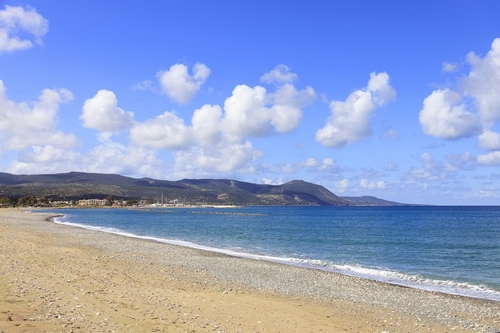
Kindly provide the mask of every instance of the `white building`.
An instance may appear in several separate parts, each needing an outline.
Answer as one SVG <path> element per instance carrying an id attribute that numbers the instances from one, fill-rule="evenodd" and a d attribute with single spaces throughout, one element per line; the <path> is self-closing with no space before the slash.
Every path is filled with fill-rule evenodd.
<path id="1" fill-rule="evenodd" d="M 107 204 L 107 200 L 103 199 L 82 199 L 84 200 L 79 200 L 78 203 L 81 206 L 103 206 Z"/>

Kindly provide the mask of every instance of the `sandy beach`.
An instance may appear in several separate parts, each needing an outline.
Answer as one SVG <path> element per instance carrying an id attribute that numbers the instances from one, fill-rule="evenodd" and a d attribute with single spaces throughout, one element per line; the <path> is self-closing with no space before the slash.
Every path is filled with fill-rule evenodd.
<path id="1" fill-rule="evenodd" d="M 313 332 L 500 332 L 500 303 L 419 290 L 316 270 L 289 266 L 257 260 L 237 258 L 198 250 L 66 226 L 48 222 L 49 214 L 24 212 L 12 209 L 0 209 L 0 332 Z"/>

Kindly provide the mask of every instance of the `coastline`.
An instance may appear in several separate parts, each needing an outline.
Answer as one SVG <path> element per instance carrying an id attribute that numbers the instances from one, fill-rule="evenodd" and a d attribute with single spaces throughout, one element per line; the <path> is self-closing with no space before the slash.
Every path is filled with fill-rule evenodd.
<path id="1" fill-rule="evenodd" d="M 53 214 L 27 213 L 11 209 L 0 209 L 0 331 L 13 332 L 35 331 L 60 332 L 113 331 L 218 332 L 339 332 L 343 331 L 374 332 L 428 331 L 437 332 L 498 332 L 500 328 L 500 303 L 415 289 L 322 271 L 257 260 L 238 258 L 216 253 L 45 222 Z"/>

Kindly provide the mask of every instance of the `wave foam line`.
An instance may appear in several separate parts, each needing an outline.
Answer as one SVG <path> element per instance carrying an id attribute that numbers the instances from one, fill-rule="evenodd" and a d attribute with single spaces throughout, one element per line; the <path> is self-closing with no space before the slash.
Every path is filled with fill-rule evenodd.
<path id="1" fill-rule="evenodd" d="M 56 223 L 74 227 L 114 234 L 133 238 L 180 246 L 228 255 L 230 256 L 256 260 L 261 260 L 279 263 L 294 266 L 315 269 L 382 282 L 430 291 L 496 301 L 500 301 L 500 291 L 495 290 L 483 285 L 479 285 L 468 283 L 445 280 L 439 280 L 426 278 L 418 275 L 408 274 L 387 270 L 380 268 L 371 268 L 353 265 L 342 265 L 327 261 L 306 259 L 279 257 L 268 255 L 256 254 L 234 251 L 229 249 L 217 248 L 180 240 L 161 238 L 150 236 L 143 236 L 127 232 L 114 228 L 93 226 L 63 221 L 60 218 L 56 217 L 52 219 Z"/>

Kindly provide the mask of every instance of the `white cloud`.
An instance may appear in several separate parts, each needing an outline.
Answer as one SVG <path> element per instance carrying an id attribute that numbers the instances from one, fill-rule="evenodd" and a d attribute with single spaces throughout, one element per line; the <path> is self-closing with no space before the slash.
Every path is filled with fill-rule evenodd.
<path id="1" fill-rule="evenodd" d="M 185 124 L 184 120 L 171 112 L 166 112 L 162 115 L 142 123 L 135 123 L 130 130 L 130 140 L 136 146 L 141 146 L 156 149 L 175 149 L 176 170 L 180 170 L 180 164 L 188 170 L 201 170 L 190 163 L 188 157 L 208 170 L 226 172 L 247 167 L 248 163 L 261 154 L 251 147 L 246 138 L 285 133 L 291 131 L 297 127 L 302 117 L 302 107 L 311 102 L 315 97 L 314 91 L 310 87 L 299 91 L 289 84 L 284 84 L 274 92 L 267 92 L 265 88 L 259 86 L 252 88 L 245 85 L 240 85 L 235 88 L 232 95 L 225 100 L 224 109 L 217 105 L 206 105 L 194 111 L 191 120 L 191 125 Z"/>
<path id="2" fill-rule="evenodd" d="M 6 5 L 4 10 L 0 10 L 0 53 L 27 49 L 33 47 L 33 42 L 28 39 L 22 39 L 14 34 L 21 32 L 24 32 L 33 36 L 36 43 L 41 44 L 41 37 L 48 32 L 48 21 L 35 11 L 36 9 L 29 7 L 24 8 L 20 6 L 16 7 Z"/>
<path id="3" fill-rule="evenodd" d="M 34 145 L 50 145 L 60 148 L 75 147 L 78 143 L 77 137 L 72 134 L 66 134 L 56 129 L 57 119 L 57 114 L 60 104 L 68 102 L 73 99 L 72 93 L 67 89 L 43 90 L 37 101 L 29 103 L 27 102 L 16 103 L 8 99 L 3 82 L 0 79 L 0 142 L 3 149 L 21 150 Z"/>
<path id="4" fill-rule="evenodd" d="M 80 118 L 83 122 L 83 127 L 92 128 L 102 132 L 107 132 L 116 133 L 132 125 L 133 117 L 133 112 L 126 112 L 117 106 L 118 102 L 116 96 L 112 91 L 104 90 L 100 90 L 95 96 L 85 101 Z"/>
<path id="5" fill-rule="evenodd" d="M 227 175 L 233 173 L 236 169 L 240 172 L 250 173 L 255 172 L 251 163 L 263 154 L 253 148 L 251 143 L 247 141 L 243 143 L 234 143 L 222 142 L 215 146 L 210 148 L 194 147 L 188 149 L 175 151 L 174 175 L 179 178 L 196 176 L 201 177 L 214 176 L 221 177 L 222 174 Z"/>
<path id="6" fill-rule="evenodd" d="M 289 174 L 294 172 L 294 170 L 293 166 L 289 163 L 286 164 L 281 167 L 281 172 Z"/>
<path id="7" fill-rule="evenodd" d="M 25 152 L 20 154 L 19 161 L 28 163 L 47 164 L 67 163 L 70 161 L 77 161 L 80 155 L 76 152 L 63 149 L 60 149 L 50 145 L 44 146 L 32 146 L 32 152 Z"/>
<path id="8" fill-rule="evenodd" d="M 456 71 L 457 69 L 457 65 L 453 63 L 447 62 L 446 61 L 442 63 L 442 67 L 441 70 L 442 72 L 451 73 Z"/>
<path id="9" fill-rule="evenodd" d="M 325 158 L 319 166 L 318 169 L 320 171 L 337 171 L 339 168 L 333 158 Z"/>
<path id="10" fill-rule="evenodd" d="M 269 111 L 264 107 L 266 104 L 266 90 L 262 87 L 251 88 L 245 85 L 238 85 L 233 91 L 232 96 L 226 99 L 224 106 L 225 112 L 224 126 L 223 131 L 235 138 L 234 141 L 238 141 L 247 136 L 263 136 L 270 132 L 272 127 L 269 121 Z"/>
<path id="11" fill-rule="evenodd" d="M 147 175 L 153 177 L 165 178 L 165 168 L 161 166 L 164 164 L 156 155 L 154 150 L 131 146 L 127 146 L 111 141 L 109 135 L 99 135 L 100 144 L 84 154 L 79 153 L 71 150 L 58 148 L 50 145 L 40 146 L 33 146 L 31 151 L 25 151 L 20 153 L 18 160 L 12 163 L 7 167 L 5 171 L 17 174 L 28 174 L 55 173 L 73 171 L 108 173 L 115 173 L 127 175 Z"/>
<path id="12" fill-rule="evenodd" d="M 389 83 L 389 75 L 384 72 L 379 74 L 373 73 L 370 74 L 370 79 L 366 87 L 351 93 L 345 101 L 331 101 L 330 108 L 332 113 L 325 126 L 316 132 L 316 140 L 326 147 L 340 147 L 365 138 L 371 133 L 369 116 L 374 110 L 383 106 L 395 99 L 396 93 Z"/>
<path id="13" fill-rule="evenodd" d="M 424 132 L 429 135 L 446 139 L 455 139 L 479 135 L 478 145 L 482 148 L 491 150 L 500 149 L 497 135 L 491 131 L 495 124 L 500 121 L 500 38 L 496 38 L 492 43 L 490 50 L 483 58 L 471 51 L 467 56 L 467 61 L 470 66 L 470 71 L 459 80 L 457 91 L 452 91 L 448 89 L 441 89 L 433 91 L 424 101 L 424 107 L 421 111 L 419 118 Z M 457 69 L 452 64 L 444 62 L 443 70 Z"/>
<path id="14" fill-rule="evenodd" d="M 183 64 L 178 64 L 172 65 L 168 71 L 159 72 L 158 77 L 164 93 L 165 93 L 174 101 L 181 104 L 185 104 L 189 102 L 200 89 L 201 86 L 206 80 L 210 74 L 210 69 L 205 65 L 201 63 L 196 63 L 192 69 L 192 75 L 188 75 L 188 68 Z"/>
<path id="15" fill-rule="evenodd" d="M 222 135 L 220 131 L 220 125 L 222 114 L 222 110 L 219 106 L 205 105 L 201 108 L 194 111 L 191 121 L 191 126 L 186 125 L 183 119 L 171 112 L 165 112 L 161 115 L 142 123 L 135 123 L 130 132 L 130 136 L 131 140 L 134 145 L 148 147 L 158 149 L 189 149 L 194 146 L 207 147 L 212 147 L 218 144 L 222 139 Z"/>
<path id="16" fill-rule="evenodd" d="M 500 38 L 497 38 L 492 42 L 491 49 L 483 59 L 473 52 L 469 53 L 467 57 L 468 61 L 471 66 L 471 70 L 468 76 L 462 79 L 461 83 L 465 94 L 472 97 L 475 101 L 480 115 L 486 125 L 490 125 L 494 122 L 500 121 Z"/>
<path id="17" fill-rule="evenodd" d="M 318 166 L 319 162 L 314 158 L 308 158 L 304 163 L 305 166 L 308 167 L 314 167 Z"/>
<path id="18" fill-rule="evenodd" d="M 429 181 L 436 180 L 441 178 L 441 166 L 436 162 L 430 154 L 426 152 L 422 155 L 420 159 L 422 167 L 418 168 L 412 168 L 404 174 L 401 174 L 401 178 L 406 181 L 414 182 L 415 181 Z"/>
<path id="19" fill-rule="evenodd" d="M 383 181 L 374 182 L 370 182 L 366 179 L 362 179 L 360 182 L 360 187 L 366 189 L 370 190 L 377 189 L 382 189 L 386 188 L 386 183 Z"/>
<path id="20" fill-rule="evenodd" d="M 431 95 L 425 98 L 422 109 L 419 115 L 419 120 L 425 133 L 429 135 L 446 139 L 456 139 L 473 136 L 479 134 L 482 126 L 478 117 L 466 109 L 466 105 L 462 103 L 462 99 L 460 94 L 448 89 L 434 90 Z"/>
<path id="21" fill-rule="evenodd" d="M 450 154 L 445 156 L 447 162 L 436 161 L 430 153 L 423 153 L 420 159 L 422 166 L 419 168 L 412 168 L 406 172 L 400 175 L 401 179 L 406 181 L 415 182 L 413 181 L 425 182 L 449 180 L 455 180 L 460 177 L 458 171 L 468 170 L 472 170 L 476 168 L 476 157 L 468 151 L 466 151 L 460 155 Z"/>
<path id="22" fill-rule="evenodd" d="M 479 147 L 489 150 L 500 150 L 500 133 L 488 131 L 486 131 L 479 136 L 479 140 L 478 143 Z"/>
<path id="23" fill-rule="evenodd" d="M 297 79 L 298 77 L 296 73 L 290 72 L 290 70 L 288 66 L 281 64 L 277 66 L 272 70 L 271 71 L 264 74 L 261 78 L 261 82 L 268 83 L 276 83 L 280 84 L 285 83 L 291 83 Z"/>
<path id="24" fill-rule="evenodd" d="M 310 103 L 316 96 L 313 89 L 309 87 L 303 90 L 299 91 L 289 84 L 285 84 L 278 89 L 275 93 L 268 93 L 265 88 L 258 86 L 252 88 L 245 85 L 239 85 L 234 89 L 231 97 L 227 98 L 224 104 L 225 115 L 221 123 L 222 130 L 232 141 L 237 142 L 242 140 L 247 137 L 259 137 L 272 134 L 273 130 L 280 134 L 292 131 L 298 126 L 302 117 L 302 113 L 301 108 Z"/>
<path id="25" fill-rule="evenodd" d="M 165 176 L 162 166 L 162 161 L 156 155 L 156 151 L 140 147 L 131 146 L 127 146 L 114 142 L 106 137 L 101 137 L 101 144 L 93 148 L 83 159 L 83 164 L 86 172 L 115 173 L 129 175 L 145 175 L 163 177 Z"/>
<path id="26" fill-rule="evenodd" d="M 283 180 L 280 178 L 276 179 L 278 180 L 274 180 L 264 177 L 260 178 L 260 184 L 273 185 L 279 185 L 283 184 Z"/>
<path id="27" fill-rule="evenodd" d="M 360 187 L 372 190 L 373 189 L 375 188 L 375 183 L 373 182 L 367 182 L 369 181 L 365 179 L 361 179 L 361 181 L 359 183 L 359 187 Z"/>
<path id="28" fill-rule="evenodd" d="M 477 162 L 483 165 L 488 166 L 500 166 L 500 151 L 494 151 L 496 152 L 491 152 L 487 154 L 477 156 Z"/>
<path id="29" fill-rule="evenodd" d="M 383 134 L 383 138 L 386 140 L 391 141 L 396 139 L 399 138 L 399 133 L 392 129 L 389 130 Z"/>
<path id="30" fill-rule="evenodd" d="M 349 180 L 347 179 L 342 179 L 342 180 L 335 184 L 335 192 L 342 193 L 343 193 L 348 189 L 349 185 Z"/>
<path id="31" fill-rule="evenodd" d="M 152 81 L 150 80 L 145 80 L 141 82 L 132 86 L 133 91 L 134 90 L 145 91 L 153 91 L 154 89 L 154 85 Z"/>
<path id="32" fill-rule="evenodd" d="M 192 126 L 193 134 L 196 138 L 199 145 L 203 147 L 210 147 L 215 145 L 221 140 L 220 125 L 221 120 L 222 116 L 222 110 L 220 106 L 204 105 L 202 108 L 195 110 L 191 120 Z"/>
<path id="33" fill-rule="evenodd" d="M 470 170 L 476 167 L 475 163 L 476 157 L 468 151 L 466 151 L 460 155 L 452 154 L 448 154 L 444 157 L 448 160 L 441 168 L 445 171 Z"/>
<path id="34" fill-rule="evenodd" d="M 170 112 L 167 111 L 153 119 L 150 119 L 143 123 L 137 123 L 130 129 L 130 138 L 132 143 L 137 146 L 142 146 L 157 149 L 185 149 L 191 146 L 194 141 L 191 129 L 185 125 L 183 119 Z"/>
<path id="35" fill-rule="evenodd" d="M 62 149 L 49 145 L 43 146 L 33 146 L 31 151 L 26 152 L 22 152 L 17 160 L 13 162 L 7 167 L 6 171 L 15 174 L 30 174 L 53 173 L 66 172 L 69 170 L 77 170 L 82 167 L 81 160 L 81 156 L 76 152 L 70 150 Z"/>
<path id="36" fill-rule="evenodd" d="M 309 169 L 309 171 L 318 172 L 335 172 L 339 170 L 340 169 L 336 162 L 333 158 L 325 158 L 321 161 L 316 160 L 318 159 L 313 158 L 309 158 L 304 161 L 305 162 L 298 163 L 298 167 L 304 167 Z"/>
<path id="37" fill-rule="evenodd" d="M 98 139 L 102 143 L 80 158 L 81 171 L 121 173 L 166 176 L 164 172 L 160 173 L 146 166 L 154 164 L 157 168 L 161 163 L 155 154 L 160 150 L 173 150 L 173 160 L 168 176 L 216 176 L 256 172 L 252 162 L 263 155 L 247 139 L 253 136 L 274 135 L 289 132 L 297 127 L 302 117 L 302 108 L 316 97 L 314 90 L 310 86 L 300 91 L 290 84 L 285 83 L 268 92 L 262 87 L 237 86 L 232 96 L 227 99 L 223 109 L 220 105 L 205 105 L 193 112 L 190 123 L 173 112 L 166 111 L 162 114 L 142 122 L 134 121 L 134 113 L 125 111 L 119 107 L 116 95 L 111 91 L 101 90 L 85 101 L 80 118 L 84 127 L 99 130 Z M 54 128 L 56 104 L 51 113 L 43 113 L 37 116 L 32 112 L 25 112 L 28 120 L 38 120 L 32 124 L 47 129 L 43 140 L 27 141 L 30 136 L 23 135 L 7 137 L 4 132 L 0 132 L 0 136 L 10 139 L 8 149 L 13 146 L 25 148 L 31 145 L 50 145 L 59 150 L 59 155 L 49 147 L 43 147 L 31 153 L 26 153 L 23 167 L 27 169 L 32 161 L 41 161 L 47 156 L 58 156 L 71 155 L 71 151 L 62 150 L 73 147 L 75 140 Z M 168 72 L 160 73 L 160 79 L 164 79 L 163 83 L 177 79 L 184 80 L 186 90 L 181 85 L 174 89 L 168 90 L 168 82 L 163 88 L 179 97 L 179 101 L 187 101 L 211 72 L 204 64 L 195 64 L 192 75 L 187 75 L 187 68 L 183 65 L 173 65 Z M 71 92 L 65 90 L 51 91 L 45 90 L 38 104 L 61 102 L 72 98 Z M 130 146 L 122 145 L 111 140 L 112 135 L 122 130 L 127 130 Z M 152 89 L 152 81 L 145 81 L 135 89 Z M 0 127 L 11 128 L 13 121 L 6 123 L 4 119 L 0 119 Z M 317 167 L 330 167 L 327 160 Z M 28 103 L 20 103 L 20 108 L 26 108 Z M 31 121 L 18 121 L 26 126 Z M 2 83 L 0 91 L 2 97 L 4 92 Z M 23 138 L 24 143 L 18 143 L 19 138 Z M 12 112 L 14 116 L 23 112 Z M 54 170 L 58 167 L 55 163 Z"/>

